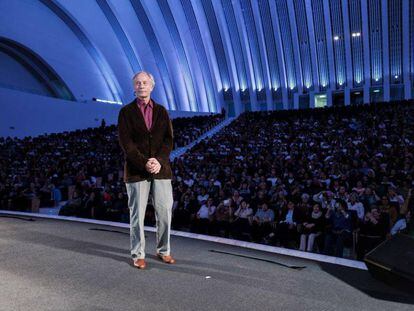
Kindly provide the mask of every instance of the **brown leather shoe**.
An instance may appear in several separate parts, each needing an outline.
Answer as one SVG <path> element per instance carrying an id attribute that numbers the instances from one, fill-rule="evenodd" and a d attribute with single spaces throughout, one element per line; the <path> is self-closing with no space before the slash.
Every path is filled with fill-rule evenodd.
<path id="1" fill-rule="evenodd" d="M 145 269 L 146 267 L 146 263 L 144 259 L 135 259 L 133 263 L 135 267 L 137 267 L 139 269 Z"/>
<path id="2" fill-rule="evenodd" d="M 171 264 L 175 264 L 176 262 L 176 260 L 170 255 L 165 255 L 157 254 L 157 255 L 164 263 Z"/>

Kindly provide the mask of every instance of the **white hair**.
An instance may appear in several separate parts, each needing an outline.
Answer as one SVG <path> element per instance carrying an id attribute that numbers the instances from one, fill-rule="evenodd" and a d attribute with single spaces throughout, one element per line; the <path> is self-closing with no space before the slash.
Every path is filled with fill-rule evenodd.
<path id="1" fill-rule="evenodd" d="M 134 75 L 132 79 L 133 83 L 134 82 L 137 76 L 141 74 L 144 74 L 148 76 L 151 81 L 153 86 L 155 86 L 155 80 L 152 74 L 146 71 L 140 71 L 135 74 Z"/>

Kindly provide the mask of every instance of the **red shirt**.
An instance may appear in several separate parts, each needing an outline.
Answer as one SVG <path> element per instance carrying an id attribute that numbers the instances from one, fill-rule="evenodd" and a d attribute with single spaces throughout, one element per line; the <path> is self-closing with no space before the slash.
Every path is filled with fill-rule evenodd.
<path id="1" fill-rule="evenodd" d="M 153 103 L 151 99 L 149 100 L 148 104 L 145 104 L 145 102 L 137 98 L 137 103 L 140 110 L 141 111 L 145 121 L 147 129 L 150 130 L 152 125 L 153 113 Z"/>

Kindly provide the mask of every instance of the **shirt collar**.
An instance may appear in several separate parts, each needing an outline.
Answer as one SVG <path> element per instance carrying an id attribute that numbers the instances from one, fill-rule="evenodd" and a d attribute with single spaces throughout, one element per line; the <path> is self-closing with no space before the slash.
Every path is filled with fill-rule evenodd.
<path id="1" fill-rule="evenodd" d="M 139 99 L 138 97 L 137 100 L 136 100 L 139 107 L 142 107 L 140 106 L 145 105 L 145 102 L 144 101 Z M 152 108 L 153 108 L 153 101 L 150 99 L 148 103 L 149 107 Z"/>

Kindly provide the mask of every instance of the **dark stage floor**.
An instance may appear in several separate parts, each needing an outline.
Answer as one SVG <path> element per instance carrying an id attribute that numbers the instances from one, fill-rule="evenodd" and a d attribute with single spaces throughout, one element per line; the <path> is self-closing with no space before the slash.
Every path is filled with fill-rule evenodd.
<path id="1" fill-rule="evenodd" d="M 316 262 L 181 237 L 172 237 L 172 249 L 177 261 L 176 265 L 165 265 L 154 257 L 155 246 L 153 233 L 147 233 L 148 269 L 143 271 L 133 268 L 129 256 L 129 230 L 93 224 L 34 218 L 13 216 L 9 217 L 1 215 L 0 223 L 0 310 L 222 310 L 414 310 L 414 298 L 393 289 L 373 279 L 367 271 Z M 302 269 L 293 269 L 277 263 L 306 267 Z"/>

